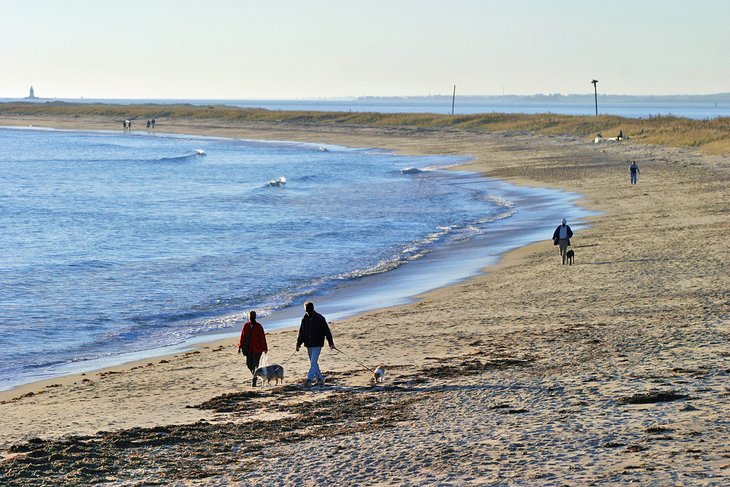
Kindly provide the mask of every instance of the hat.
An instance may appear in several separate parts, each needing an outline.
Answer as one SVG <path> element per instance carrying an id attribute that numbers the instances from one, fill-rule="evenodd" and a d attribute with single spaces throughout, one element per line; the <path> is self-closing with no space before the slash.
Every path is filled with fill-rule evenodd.
<path id="1" fill-rule="evenodd" d="M 562 220 L 562 224 L 566 224 L 567 222 L 567 221 L 564 217 Z"/>

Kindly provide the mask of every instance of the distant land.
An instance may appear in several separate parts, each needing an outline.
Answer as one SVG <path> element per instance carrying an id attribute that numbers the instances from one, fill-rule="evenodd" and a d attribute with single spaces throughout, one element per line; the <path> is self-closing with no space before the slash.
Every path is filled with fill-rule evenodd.
<path id="1" fill-rule="evenodd" d="M 125 105 L 160 105 L 223 106 L 242 108 L 255 108 L 276 111 L 390 113 L 421 113 L 450 114 L 461 115 L 483 113 L 521 113 L 525 114 L 548 113 L 570 115 L 591 115 L 596 112 L 594 94 L 481 95 L 459 95 L 458 90 L 453 107 L 451 94 L 426 96 L 373 96 L 278 100 L 246 99 L 113 99 L 75 98 L 0 99 L 0 102 L 32 104 Z M 597 102 L 599 114 L 638 118 L 661 116 L 673 116 L 694 119 L 708 119 L 720 117 L 730 117 L 730 92 L 701 95 L 603 95 L 599 93 Z"/>
<path id="2" fill-rule="evenodd" d="M 594 103 L 594 94 L 566 94 L 504 95 L 459 95 L 457 90 L 456 99 L 462 102 L 515 103 Z M 695 95 L 616 95 L 602 94 L 598 93 L 599 102 L 620 103 L 730 103 L 730 92 L 713 94 Z M 388 97 L 376 96 L 365 96 L 354 98 L 359 101 L 388 102 L 420 102 L 425 103 L 432 102 L 441 104 L 452 99 L 452 95 L 433 95 L 429 96 L 392 96 Z"/>
<path id="3" fill-rule="evenodd" d="M 249 99 L 245 98 L 235 99 L 200 99 L 194 98 L 186 99 L 102 98 L 83 98 L 43 97 L 31 96 L 23 98 L 0 97 L 1 101 L 32 100 L 38 102 L 59 101 L 89 103 L 105 103 L 132 102 L 136 103 L 153 102 L 195 102 L 199 101 L 212 102 L 244 101 L 301 102 L 305 101 L 322 102 L 344 102 L 349 101 L 383 103 L 429 103 L 442 104 L 446 102 L 451 103 L 452 95 L 407 96 L 369 96 L 300 98 L 282 99 Z M 486 103 L 556 103 L 581 104 L 585 103 L 594 104 L 594 94 L 545 94 L 523 95 L 460 95 L 457 90 L 456 99 L 461 102 Z M 712 94 L 694 95 L 681 94 L 673 95 L 622 95 L 604 94 L 598 93 L 598 102 L 612 103 L 730 103 L 730 92 Z"/>

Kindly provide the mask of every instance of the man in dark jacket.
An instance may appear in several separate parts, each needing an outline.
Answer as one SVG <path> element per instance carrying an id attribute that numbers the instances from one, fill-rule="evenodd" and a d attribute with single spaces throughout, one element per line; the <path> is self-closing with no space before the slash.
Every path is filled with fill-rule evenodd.
<path id="1" fill-rule="evenodd" d="M 331 332 L 325 318 L 314 310 L 314 306 L 312 302 L 308 301 L 304 304 L 305 314 L 302 318 L 297 340 L 296 351 L 299 351 L 302 344 L 307 348 L 310 361 L 310 368 L 307 377 L 307 383 L 312 383 L 316 378 L 317 384 L 324 384 L 324 379 L 318 365 L 318 359 L 326 337 L 331 349 L 335 348 Z"/>
<path id="2" fill-rule="evenodd" d="M 561 224 L 556 229 L 554 233 L 552 238 L 554 243 L 559 246 L 559 251 L 561 255 L 562 259 L 562 264 L 566 264 L 566 257 L 567 249 L 570 245 L 570 239 L 573 235 L 573 233 L 565 218 L 563 218 Z"/>

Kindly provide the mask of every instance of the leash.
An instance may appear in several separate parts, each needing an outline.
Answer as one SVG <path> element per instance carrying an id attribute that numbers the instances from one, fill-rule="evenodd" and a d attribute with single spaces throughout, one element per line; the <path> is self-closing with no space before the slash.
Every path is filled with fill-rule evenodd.
<path id="1" fill-rule="evenodd" d="M 361 362 L 355 358 L 336 347 L 333 349 L 360 365 L 365 371 L 370 372 L 372 371 L 371 368 Z M 282 366 L 292 359 L 297 352 L 295 350 L 288 358 L 282 362 L 281 363 Z"/>
<path id="2" fill-rule="evenodd" d="M 361 366 L 362 366 L 365 371 L 370 372 L 372 371 L 372 369 L 353 357 L 347 354 L 335 346 L 333 349 L 342 354 L 346 357 L 347 357 L 356 362 Z"/>
<path id="3" fill-rule="evenodd" d="M 297 352 L 295 351 L 284 361 L 279 365 L 283 365 L 282 366 L 285 364 L 292 358 L 294 357 L 294 356 Z"/>

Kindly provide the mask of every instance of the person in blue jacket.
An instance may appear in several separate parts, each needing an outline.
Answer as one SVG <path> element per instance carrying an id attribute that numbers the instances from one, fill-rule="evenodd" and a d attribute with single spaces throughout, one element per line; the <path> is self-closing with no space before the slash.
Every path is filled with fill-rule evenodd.
<path id="1" fill-rule="evenodd" d="M 563 218 L 561 223 L 554 232 L 552 237 L 554 244 L 559 246 L 559 251 L 561 255 L 562 260 L 562 264 L 566 264 L 566 257 L 567 249 L 570 245 L 570 239 L 573 235 L 573 233 L 565 218 Z"/>
<path id="2" fill-rule="evenodd" d="M 637 185 L 638 175 L 640 172 L 639 168 L 635 161 L 633 161 L 629 168 L 630 172 L 630 177 L 631 185 Z"/>

